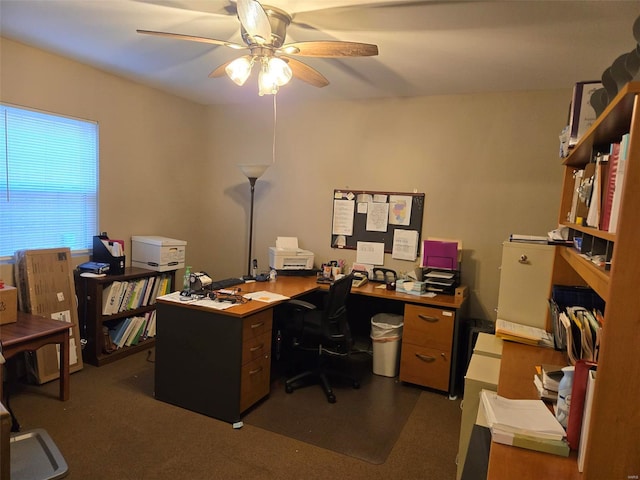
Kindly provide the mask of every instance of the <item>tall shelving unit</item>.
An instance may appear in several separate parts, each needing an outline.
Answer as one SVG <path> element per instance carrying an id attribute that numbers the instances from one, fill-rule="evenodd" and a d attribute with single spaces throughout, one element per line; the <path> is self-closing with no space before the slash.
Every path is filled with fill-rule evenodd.
<path id="1" fill-rule="evenodd" d="M 569 285 L 583 284 L 592 287 L 606 303 L 601 347 L 599 357 L 597 376 L 583 478 L 588 480 L 637 478 L 640 473 L 640 409 L 637 402 L 640 397 L 640 360 L 638 356 L 640 336 L 640 223 L 637 218 L 640 207 L 640 82 L 631 82 L 622 89 L 563 161 L 564 178 L 558 223 L 569 227 L 572 236 L 581 236 L 583 240 L 601 243 L 611 252 L 611 270 L 605 270 L 579 255 L 572 247 L 561 247 L 557 249 L 552 278 L 554 284 Z M 625 133 L 630 133 L 629 145 L 622 199 L 616 234 L 567 222 L 567 214 L 571 207 L 574 186 L 573 171 L 584 168 L 596 151 L 607 150 L 611 143 L 618 142 Z"/>

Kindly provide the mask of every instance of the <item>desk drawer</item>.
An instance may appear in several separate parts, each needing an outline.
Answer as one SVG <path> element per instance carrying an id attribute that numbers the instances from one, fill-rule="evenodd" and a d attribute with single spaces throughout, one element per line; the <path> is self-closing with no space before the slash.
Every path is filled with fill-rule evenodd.
<path id="1" fill-rule="evenodd" d="M 241 370 L 241 385 L 240 408 L 240 412 L 244 411 L 269 393 L 270 383 L 270 366 L 271 358 L 270 354 L 266 354 L 244 365 Z"/>
<path id="2" fill-rule="evenodd" d="M 445 351 L 416 345 L 403 342 L 401 354 L 400 375 L 400 380 L 407 382 L 432 388 L 443 391 L 447 391 L 449 387 L 449 375 L 451 362 L 449 350 Z"/>
<path id="3" fill-rule="evenodd" d="M 248 339 L 243 342 L 242 359 L 242 366 L 249 362 L 270 354 L 271 350 L 271 336 L 272 338 L 271 330 L 257 337 Z"/>
<path id="4" fill-rule="evenodd" d="M 249 316 L 243 319 L 243 342 L 249 339 L 259 337 L 265 333 L 271 334 L 272 326 L 272 315 L 273 309 L 268 309 Z"/>
<path id="5" fill-rule="evenodd" d="M 451 349 L 455 317 L 455 311 L 438 308 L 406 304 L 404 311 L 403 346 L 405 342 L 418 345 L 444 349 L 448 355 Z"/>

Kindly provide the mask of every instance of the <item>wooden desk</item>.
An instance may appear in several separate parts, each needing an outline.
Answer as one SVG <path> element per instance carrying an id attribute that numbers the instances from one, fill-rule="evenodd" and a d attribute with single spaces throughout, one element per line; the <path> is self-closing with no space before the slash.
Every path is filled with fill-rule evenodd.
<path id="1" fill-rule="evenodd" d="M 0 340 L 2 344 L 2 353 L 6 360 L 21 352 L 33 351 L 47 344 L 56 343 L 60 345 L 60 387 L 59 396 L 60 400 L 65 401 L 69 399 L 69 332 L 70 324 L 63 322 L 22 312 L 18 312 L 17 322 L 0 326 Z M 2 388 L 2 368 L 0 368 L 0 399 L 4 398 Z"/>
<path id="2" fill-rule="evenodd" d="M 568 458 L 505 445 L 491 442 L 487 480 L 507 480 L 516 479 L 523 480 L 556 479 L 560 480 L 581 479 L 582 475 L 577 468 L 577 453 L 573 450 Z M 504 342 L 500 373 L 497 394 L 507 398 L 539 399 L 537 391 L 533 383 L 534 367 L 543 363 L 554 364 L 566 364 L 565 353 L 551 349 L 528 346 L 511 342 Z"/>
<path id="3" fill-rule="evenodd" d="M 253 301 L 221 310 L 186 302 L 177 302 L 160 298 L 157 303 L 156 359 L 155 368 L 155 395 L 157 399 L 216 418 L 233 423 L 240 421 L 241 413 L 269 393 L 273 310 L 280 302 L 269 303 Z M 467 298 L 441 295 L 429 298 L 376 288 L 380 284 L 370 283 L 352 290 L 352 295 L 375 297 L 388 301 L 398 301 L 407 304 L 429 305 L 457 312 L 465 303 Z M 258 282 L 239 285 L 243 294 L 259 291 L 267 291 L 293 298 L 329 288 L 317 283 L 315 277 L 280 276 L 275 282 Z M 452 356 L 457 356 L 457 342 L 452 343 Z"/>

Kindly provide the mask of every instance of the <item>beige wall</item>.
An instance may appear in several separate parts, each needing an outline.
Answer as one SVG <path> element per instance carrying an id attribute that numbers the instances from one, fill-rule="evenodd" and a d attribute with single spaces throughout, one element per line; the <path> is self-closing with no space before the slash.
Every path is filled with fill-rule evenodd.
<path id="1" fill-rule="evenodd" d="M 559 132 L 566 120 L 570 90 L 321 103 L 278 103 L 276 161 L 256 184 L 254 254 L 261 268 L 267 268 L 267 247 L 274 245 L 276 236 L 298 236 L 301 247 L 314 251 L 317 263 L 338 258 L 355 261 L 355 252 L 330 249 L 332 194 L 334 188 L 419 192 L 427 194 L 422 236 L 457 238 L 464 242 L 463 279 L 471 288 L 471 313 L 474 317 L 495 318 L 502 241 L 511 233 L 543 234 L 556 226 L 561 172 L 557 156 Z M 246 274 L 250 185 L 236 164 L 272 162 L 272 98 L 259 98 L 250 106 L 203 107 L 76 63 L 5 40 L 2 46 L 2 101 L 100 121 L 101 187 L 100 228 L 113 237 L 129 239 L 134 234 L 156 234 L 188 240 L 187 263 L 218 278 Z M 385 264 L 401 272 L 410 269 L 414 263 L 392 260 L 388 254 Z M 6 279 L 8 266 L 1 266 L 0 272 Z"/>

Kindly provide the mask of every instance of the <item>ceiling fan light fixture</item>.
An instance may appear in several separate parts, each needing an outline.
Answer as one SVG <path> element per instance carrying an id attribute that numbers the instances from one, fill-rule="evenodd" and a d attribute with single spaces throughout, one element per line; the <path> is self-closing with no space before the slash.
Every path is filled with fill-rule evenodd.
<path id="1" fill-rule="evenodd" d="M 261 60 L 261 66 L 258 78 L 259 96 L 268 95 L 274 95 L 278 92 L 279 86 L 273 73 L 270 68 L 269 59 L 262 57 Z"/>
<path id="2" fill-rule="evenodd" d="M 250 76 L 253 64 L 253 59 L 250 59 L 245 56 L 238 58 L 230 63 L 226 66 L 225 70 L 230 79 L 235 83 L 240 86 L 244 85 L 249 76 Z"/>
<path id="3" fill-rule="evenodd" d="M 289 65 L 285 61 L 280 58 L 276 57 L 270 57 L 268 64 L 268 68 L 270 73 L 273 77 L 274 82 L 279 86 L 282 86 L 288 83 L 291 79 L 293 74 L 292 70 Z"/>

